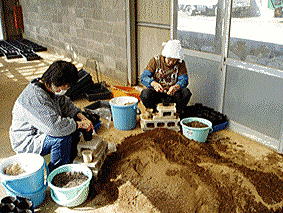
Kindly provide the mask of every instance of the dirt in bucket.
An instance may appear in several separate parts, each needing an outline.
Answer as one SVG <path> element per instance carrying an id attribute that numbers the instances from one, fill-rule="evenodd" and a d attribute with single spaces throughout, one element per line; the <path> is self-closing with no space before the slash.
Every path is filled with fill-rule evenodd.
<path id="1" fill-rule="evenodd" d="M 81 172 L 63 172 L 54 176 L 54 177 L 52 180 L 52 184 L 55 186 L 62 188 L 68 188 L 75 187 L 80 185 L 88 179 L 88 177 Z"/>
<path id="2" fill-rule="evenodd" d="M 122 104 L 126 106 L 127 105 L 131 105 L 136 103 L 134 102 L 129 102 Z"/>
<path id="3" fill-rule="evenodd" d="M 101 180 L 94 186 L 98 197 L 104 195 L 104 201 L 95 204 L 101 206 L 115 203 L 115 212 L 196 212 L 200 213 L 255 212 L 267 213 L 276 212 L 283 212 L 283 156 L 271 150 L 261 152 L 246 148 L 252 145 L 242 143 L 214 133 L 209 136 L 207 143 L 199 143 L 188 139 L 178 132 L 162 128 L 152 130 L 126 138 L 117 148 L 117 152 L 106 160 L 103 166 Z"/>
<path id="4" fill-rule="evenodd" d="M 4 169 L 4 174 L 9 175 L 16 176 L 24 173 L 26 171 L 19 165 L 21 164 L 16 163 L 14 164 L 12 164 L 8 166 L 5 168 Z"/>
<path id="5" fill-rule="evenodd" d="M 185 123 L 183 124 L 189 127 L 200 128 L 205 128 L 209 126 L 203 123 L 198 121 L 193 121 L 191 122 Z"/>

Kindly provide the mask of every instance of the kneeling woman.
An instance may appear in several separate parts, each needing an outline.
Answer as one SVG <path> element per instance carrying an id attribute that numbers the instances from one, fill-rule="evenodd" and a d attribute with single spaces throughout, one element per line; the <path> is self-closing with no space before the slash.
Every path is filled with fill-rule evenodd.
<path id="1" fill-rule="evenodd" d="M 9 134 L 13 150 L 18 153 L 37 153 L 43 156 L 49 154 L 52 156 L 48 165 L 50 171 L 64 164 L 71 163 L 76 154 L 76 145 L 78 141 L 78 129 L 85 129 L 89 130 L 93 129 L 93 123 L 83 115 L 81 110 L 72 103 L 69 98 L 64 95 L 67 90 L 78 81 L 78 70 L 72 63 L 64 61 L 57 61 L 52 64 L 41 77 L 31 81 L 18 97 L 14 105 L 12 113 L 12 123 Z"/>

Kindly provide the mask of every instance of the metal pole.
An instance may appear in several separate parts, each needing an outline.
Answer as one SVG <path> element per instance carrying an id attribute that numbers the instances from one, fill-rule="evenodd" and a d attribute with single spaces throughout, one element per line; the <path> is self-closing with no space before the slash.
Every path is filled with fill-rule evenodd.
<path id="1" fill-rule="evenodd" d="M 126 0 L 126 33 L 127 53 L 127 68 L 128 72 L 127 77 L 128 75 L 127 83 L 130 85 L 136 85 L 137 83 L 137 78 L 136 59 L 136 38 L 135 19 L 136 9 L 135 5 L 135 1 L 130 0 Z"/>
<path id="2" fill-rule="evenodd" d="M 222 75 L 221 96 L 219 110 L 221 112 L 223 112 L 224 107 L 225 93 L 226 80 L 227 66 L 226 62 L 228 55 L 228 50 L 230 34 L 231 21 L 232 1 L 233 0 L 224 0 L 224 5 L 225 10 L 224 19 L 224 27 L 223 25 L 224 30 L 222 35 L 224 36 L 222 41 L 221 56 L 221 60 L 220 64 L 221 68 L 220 69 L 222 73 Z M 227 6 L 225 6 L 226 3 Z"/>
<path id="3" fill-rule="evenodd" d="M 178 0 L 171 0 L 171 7 L 170 14 L 171 12 L 170 25 L 170 39 L 176 39 L 177 37 L 177 27 L 178 21 L 177 23 L 178 13 Z"/>

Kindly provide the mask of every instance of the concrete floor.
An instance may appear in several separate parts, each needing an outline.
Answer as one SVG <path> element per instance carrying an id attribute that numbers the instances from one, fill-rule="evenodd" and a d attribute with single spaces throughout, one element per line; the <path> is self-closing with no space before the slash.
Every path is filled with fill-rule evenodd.
<path id="1" fill-rule="evenodd" d="M 41 75 L 53 61 L 60 59 L 69 60 L 64 57 L 47 52 L 39 53 L 43 60 L 37 61 L 26 62 L 25 59 L 5 60 L 4 57 L 0 58 L 0 108 L 1 112 L 0 121 L 0 136 L 1 140 L 0 161 L 10 156 L 16 154 L 12 151 L 9 139 L 8 132 L 11 122 L 11 113 L 14 102 L 22 90 L 30 80 Z M 47 191 L 47 195 L 44 203 L 35 212 L 109 212 L 115 212 L 110 205 L 98 209 L 94 206 L 92 201 L 85 203 L 80 207 L 71 209 L 58 206 L 50 197 L 49 191 Z M 103 138 L 111 142 L 119 143 L 123 138 L 132 134 L 140 133 L 142 131 L 138 126 L 135 130 L 129 131 L 119 131 L 113 128 L 113 123 L 111 129 L 102 129 L 101 133 L 99 133 Z M 235 133 L 224 130 L 222 134 L 245 141 L 248 143 L 256 143 Z M 79 101 L 74 103 L 80 107 L 88 105 L 89 101 Z M 0 198 L 4 197 L 5 195 L 2 187 L 0 190 Z M 77 67 L 81 69 L 82 64 L 74 62 Z M 101 79 L 107 81 L 111 84 L 111 80 L 107 79 Z M 264 147 L 260 143 L 258 146 Z"/>

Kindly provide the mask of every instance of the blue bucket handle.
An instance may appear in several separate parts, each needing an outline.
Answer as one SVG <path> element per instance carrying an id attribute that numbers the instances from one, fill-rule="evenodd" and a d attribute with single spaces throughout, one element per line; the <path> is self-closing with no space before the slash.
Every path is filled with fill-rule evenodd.
<path id="1" fill-rule="evenodd" d="M 141 114 L 141 110 L 137 107 L 136 106 L 137 110 L 137 113 L 138 115 Z"/>
<path id="2" fill-rule="evenodd" d="M 43 187 L 36 192 L 30 193 L 25 193 L 21 194 L 21 193 L 16 191 L 13 189 L 8 185 L 4 182 L 2 182 L 2 184 L 8 191 L 17 196 L 22 197 L 23 195 L 27 196 L 32 195 L 44 189 L 44 191 L 47 187 L 47 185 L 43 185 Z"/>
<path id="3" fill-rule="evenodd" d="M 44 186 L 45 184 L 47 186 L 48 185 L 47 180 L 48 175 L 49 177 L 50 172 L 48 167 L 44 159 L 44 166 L 46 173 L 46 177 Z"/>

